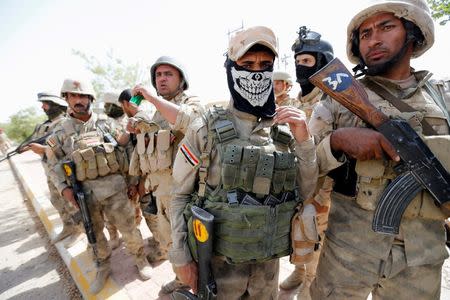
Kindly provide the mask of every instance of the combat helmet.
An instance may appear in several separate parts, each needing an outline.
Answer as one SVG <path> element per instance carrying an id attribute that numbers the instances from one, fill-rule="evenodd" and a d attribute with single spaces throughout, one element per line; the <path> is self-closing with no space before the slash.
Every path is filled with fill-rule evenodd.
<path id="1" fill-rule="evenodd" d="M 423 41 L 416 43 L 413 52 L 412 57 L 418 57 L 428 50 L 434 44 L 434 24 L 429 9 L 425 0 L 370 0 L 365 5 L 363 9 L 352 18 L 347 28 L 347 54 L 349 61 L 356 64 L 360 63 L 360 59 L 358 55 L 358 51 L 355 47 L 355 40 L 359 37 L 355 36 L 361 24 L 369 17 L 377 13 L 386 12 L 394 13 L 396 17 L 405 19 L 415 24 L 420 30 L 423 36 Z"/>
<path id="2" fill-rule="evenodd" d="M 40 102 L 51 102 L 60 106 L 67 107 L 67 104 L 64 99 L 59 96 L 55 93 L 47 91 L 45 91 L 37 94 L 38 100 Z"/>
<path id="3" fill-rule="evenodd" d="M 273 80 L 281 80 L 287 82 L 289 86 L 292 86 L 293 84 L 292 79 L 289 73 L 282 71 L 274 71 L 273 74 Z"/>
<path id="4" fill-rule="evenodd" d="M 183 90 L 187 90 L 189 87 L 189 80 L 186 71 L 185 67 L 178 61 L 172 57 L 168 56 L 160 56 L 151 67 L 150 71 L 151 79 L 152 84 L 155 89 L 157 89 L 156 84 L 156 78 L 155 73 L 158 66 L 163 65 L 169 65 L 177 69 L 180 73 L 182 78 L 180 78 L 184 81 Z"/>
<path id="5" fill-rule="evenodd" d="M 299 29 L 298 36 L 291 48 L 294 53 L 294 58 L 299 54 L 311 52 L 316 53 L 321 53 L 324 57 L 326 63 L 330 62 L 334 57 L 334 53 L 332 45 L 327 41 L 321 38 L 321 34 L 317 32 L 312 31 L 305 26 L 301 26 Z"/>
<path id="6" fill-rule="evenodd" d="M 104 93 L 102 98 L 104 103 L 109 103 L 114 104 L 120 107 L 121 105 L 119 101 L 118 102 L 119 95 L 118 93 L 112 92 L 107 92 L 105 93 Z"/>
<path id="7" fill-rule="evenodd" d="M 91 83 L 90 82 L 74 80 L 75 79 L 65 79 L 62 86 L 61 91 L 61 97 L 65 98 L 65 94 L 67 93 L 71 93 L 84 95 L 88 95 L 92 97 L 92 100 L 95 100 L 95 93 Z"/>

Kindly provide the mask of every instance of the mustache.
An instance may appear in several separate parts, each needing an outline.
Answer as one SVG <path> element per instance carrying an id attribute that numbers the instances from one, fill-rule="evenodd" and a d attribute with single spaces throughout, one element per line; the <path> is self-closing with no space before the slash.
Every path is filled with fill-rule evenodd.
<path id="1" fill-rule="evenodd" d="M 81 108 L 85 108 L 86 106 L 80 103 L 77 103 L 77 105 L 76 103 L 74 107 L 76 108 L 77 107 Z"/>

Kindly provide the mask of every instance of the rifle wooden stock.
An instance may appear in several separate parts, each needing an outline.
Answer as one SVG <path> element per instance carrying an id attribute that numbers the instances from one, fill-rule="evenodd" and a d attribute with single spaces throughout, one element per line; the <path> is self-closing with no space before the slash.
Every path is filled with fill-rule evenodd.
<path id="1" fill-rule="evenodd" d="M 355 80 L 348 70 L 338 58 L 335 58 L 323 68 L 310 77 L 309 81 L 329 95 L 367 123 L 377 128 L 390 119 L 387 116 L 379 110 L 368 100 L 368 96 L 363 87 L 357 80 Z"/>

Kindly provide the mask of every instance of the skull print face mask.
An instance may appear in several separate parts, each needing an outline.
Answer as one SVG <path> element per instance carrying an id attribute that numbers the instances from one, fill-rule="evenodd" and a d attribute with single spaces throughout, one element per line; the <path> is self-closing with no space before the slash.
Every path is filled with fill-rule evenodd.
<path id="1" fill-rule="evenodd" d="M 273 71 L 273 67 L 270 67 L 264 70 L 258 71 L 250 71 L 238 65 L 233 61 L 227 59 L 225 66 L 227 70 L 228 86 L 233 99 L 233 102 L 236 109 L 252 114 L 258 117 L 267 118 L 273 117 L 275 113 L 275 102 L 272 77 Z"/>

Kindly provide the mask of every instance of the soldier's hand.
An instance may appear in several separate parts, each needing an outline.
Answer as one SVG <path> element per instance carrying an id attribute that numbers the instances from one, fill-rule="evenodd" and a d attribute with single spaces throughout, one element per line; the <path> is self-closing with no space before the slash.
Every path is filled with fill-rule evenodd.
<path id="1" fill-rule="evenodd" d="M 288 124 L 291 131 L 296 141 L 300 143 L 311 138 L 307 124 L 306 114 L 299 109 L 291 106 L 281 106 L 276 108 L 277 115 L 274 118 L 275 123 L 280 124 Z"/>
<path id="2" fill-rule="evenodd" d="M 44 155 L 45 153 L 46 146 L 36 143 L 30 143 L 30 144 L 26 146 L 21 148 L 21 152 L 24 152 L 30 150 L 34 152 L 36 154 L 40 155 Z"/>
<path id="3" fill-rule="evenodd" d="M 151 102 L 153 96 L 149 90 L 145 87 L 142 85 L 138 84 L 133 88 L 132 93 L 133 95 L 137 95 L 139 94 L 143 96 L 144 98 L 145 99 Z"/>
<path id="4" fill-rule="evenodd" d="M 350 128 L 340 128 L 334 131 L 333 132 L 330 139 L 331 148 L 335 151 L 341 151 L 358 160 L 383 159 L 385 152 L 393 161 L 399 161 L 400 159 L 395 149 L 382 134 L 372 129 L 364 128 L 348 127 Z"/>
<path id="5" fill-rule="evenodd" d="M 79 209 L 79 207 L 76 201 L 74 196 L 73 189 L 69 187 L 66 187 L 62 192 L 62 194 L 65 200 L 71 203 L 75 208 Z"/>
<path id="6" fill-rule="evenodd" d="M 179 267 L 175 267 L 175 272 L 180 280 L 185 284 L 191 287 L 195 295 L 197 293 L 198 289 L 197 285 L 198 277 L 198 269 L 197 264 L 193 261 L 185 265 Z"/>

